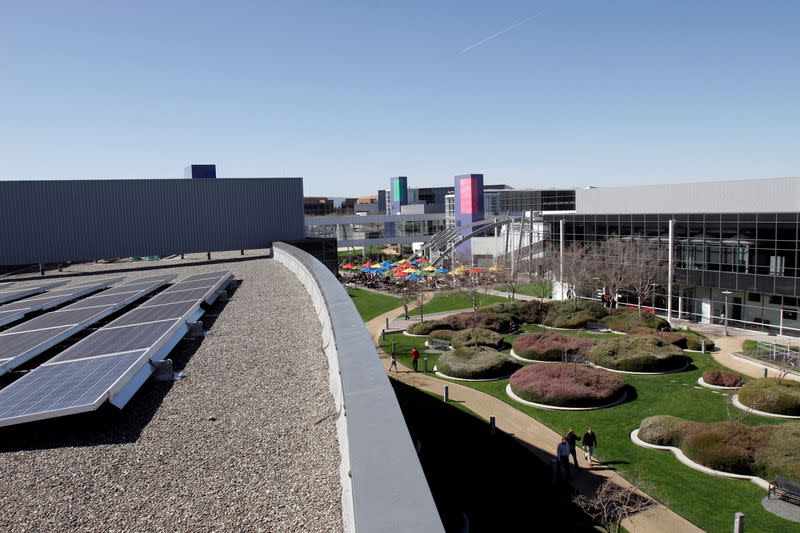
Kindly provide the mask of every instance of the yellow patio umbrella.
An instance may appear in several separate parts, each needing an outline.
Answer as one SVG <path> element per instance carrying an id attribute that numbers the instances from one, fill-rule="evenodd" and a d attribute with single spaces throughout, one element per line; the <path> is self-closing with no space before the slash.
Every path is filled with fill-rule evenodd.
<path id="1" fill-rule="evenodd" d="M 403 271 L 403 272 L 411 274 L 418 273 L 420 271 L 414 268 L 408 268 L 404 270 Z"/>
<path id="2" fill-rule="evenodd" d="M 502 270 L 502 267 L 498 267 L 497 265 L 494 265 L 490 267 L 489 266 L 488 270 L 493 272 L 496 271 Z"/>
<path id="3" fill-rule="evenodd" d="M 431 266 L 428 266 L 421 270 L 423 270 L 429 272 L 435 272 L 436 270 L 436 268 Z"/>
<path id="4" fill-rule="evenodd" d="M 467 273 L 467 269 L 462 266 L 457 267 L 457 268 L 450 272 L 450 274 L 455 275 L 463 275 Z"/>

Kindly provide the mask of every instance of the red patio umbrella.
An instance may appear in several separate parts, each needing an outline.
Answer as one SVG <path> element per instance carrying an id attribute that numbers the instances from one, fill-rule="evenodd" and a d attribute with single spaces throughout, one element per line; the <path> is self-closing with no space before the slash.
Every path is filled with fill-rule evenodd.
<path id="1" fill-rule="evenodd" d="M 393 276 L 394 277 L 405 277 L 409 275 L 409 274 L 406 273 L 401 271 L 397 271 Z"/>
<path id="2" fill-rule="evenodd" d="M 483 273 L 484 271 L 484 269 L 480 267 L 472 267 L 474 268 L 470 268 L 469 271 L 471 273 Z"/>

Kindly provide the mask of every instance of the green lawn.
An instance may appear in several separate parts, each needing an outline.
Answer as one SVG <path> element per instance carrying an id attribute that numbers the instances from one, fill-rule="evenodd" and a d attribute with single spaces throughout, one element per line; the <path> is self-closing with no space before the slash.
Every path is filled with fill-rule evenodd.
<path id="1" fill-rule="evenodd" d="M 552 284 L 548 281 L 538 281 L 520 285 L 516 292 L 518 294 L 526 295 L 528 296 L 550 298 L 552 291 Z M 499 291 L 506 292 L 506 288 L 501 285 L 494 288 Z"/>
<path id="2" fill-rule="evenodd" d="M 567 412 L 541 410 L 518 404 L 505 395 L 506 380 L 480 383 L 458 382 L 496 397 L 542 422 L 558 433 L 563 433 L 572 425 L 580 435 L 590 425 L 598 435 L 597 458 L 630 477 L 639 470 L 651 485 L 646 489 L 652 496 L 706 531 L 727 531 L 731 529 L 735 511 L 743 512 L 747 517 L 748 531 L 798 531 L 797 525 L 779 518 L 763 509 L 759 501 L 766 493 L 748 481 L 730 480 L 704 474 L 682 465 L 670 452 L 640 448 L 630 441 L 629 433 L 638 427 L 643 418 L 653 415 L 667 414 L 703 422 L 727 420 L 723 394 L 697 386 L 696 381 L 703 371 L 721 367 L 707 354 L 690 354 L 693 364 L 688 371 L 658 376 L 624 376 L 625 381 L 636 390 L 636 398 L 618 406 L 595 411 Z M 392 342 L 396 343 L 398 361 L 410 368 L 410 350 L 413 345 L 423 351 L 425 339 L 394 334 L 386 336 L 381 346 L 390 353 Z M 742 422 L 748 424 L 762 424 L 783 423 L 777 420 L 749 415 Z M 427 357 L 431 370 L 439 355 L 423 352 L 422 357 Z M 525 330 L 534 331 L 539 328 L 526 326 Z M 580 336 L 596 336 L 581 331 Z M 506 342 L 513 340 L 514 336 L 506 336 Z"/>
<path id="3" fill-rule="evenodd" d="M 471 304 L 464 295 L 457 291 L 453 292 L 441 293 L 436 295 L 424 306 L 423 311 L 425 315 L 441 312 L 472 308 Z M 493 295 L 487 295 L 482 305 L 488 305 L 508 301 L 507 298 Z M 409 315 L 419 315 L 419 311 L 409 309 Z"/>
<path id="4" fill-rule="evenodd" d="M 402 302 L 399 298 L 365 290 L 348 288 L 347 291 L 363 320 L 366 322 L 384 313 L 400 306 Z"/>

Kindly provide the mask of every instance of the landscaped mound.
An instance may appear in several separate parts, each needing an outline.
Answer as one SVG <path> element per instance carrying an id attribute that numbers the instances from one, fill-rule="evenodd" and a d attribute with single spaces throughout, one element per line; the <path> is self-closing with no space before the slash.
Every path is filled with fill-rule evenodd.
<path id="1" fill-rule="evenodd" d="M 445 340 L 450 342 L 452 338 L 456 332 L 452 330 L 446 330 L 443 329 L 431 331 L 428 337 L 428 342 L 434 339 Z"/>
<path id="2" fill-rule="evenodd" d="M 738 393 L 738 401 L 749 408 L 781 415 L 800 416 L 800 382 L 784 379 L 779 382 L 774 378 L 762 378 L 748 381 Z"/>
<path id="3" fill-rule="evenodd" d="M 706 384 L 725 387 L 737 387 L 741 385 L 743 381 L 742 375 L 734 371 L 722 370 L 708 370 L 703 373 L 702 378 Z"/>
<path id="4" fill-rule="evenodd" d="M 513 374 L 509 382 L 511 389 L 518 397 L 532 402 L 561 407 L 591 407 L 609 404 L 620 397 L 625 386 L 624 380 L 620 377 L 599 369 L 570 363 L 546 365 L 532 365 L 524 367 Z"/>
<path id="5" fill-rule="evenodd" d="M 664 372 L 681 368 L 687 365 L 687 360 L 681 349 L 674 345 L 669 343 L 655 335 L 647 335 L 635 334 L 600 340 L 589 352 L 589 358 L 594 364 L 609 369 L 633 372 Z"/>
<path id="6" fill-rule="evenodd" d="M 669 324 L 666 320 L 656 316 L 649 312 L 643 311 L 640 317 L 638 309 L 615 309 L 611 314 L 602 320 L 606 323 L 611 330 L 628 333 L 636 331 L 640 328 L 645 328 L 649 330 L 655 330 L 659 331 L 669 329 Z"/>
<path id="7" fill-rule="evenodd" d="M 566 350 L 567 359 L 573 359 L 576 355 L 585 356 L 594 344 L 592 341 L 572 335 L 568 335 L 555 332 L 546 332 L 544 333 L 528 333 L 520 336 L 513 342 L 513 348 L 516 355 L 523 358 L 544 361 L 561 361 Z"/>
<path id="8" fill-rule="evenodd" d="M 444 321 L 450 325 L 455 330 L 463 330 L 472 328 L 474 326 L 486 329 L 500 333 L 507 333 L 517 329 L 518 324 L 513 315 L 483 311 L 478 311 L 477 313 L 469 312 L 460 313 L 446 317 Z"/>
<path id="9" fill-rule="evenodd" d="M 475 348 L 471 347 L 462 347 L 443 353 L 437 361 L 437 370 L 443 374 L 450 377 L 468 379 L 490 379 L 507 377 L 520 366 L 515 363 L 505 354 L 490 348 L 482 347 Z"/>
<path id="10" fill-rule="evenodd" d="M 439 320 L 428 320 L 428 321 L 416 323 L 409 325 L 406 330 L 408 333 L 416 335 L 427 335 L 435 330 L 449 330 L 453 329 L 449 323 Z"/>
<path id="11" fill-rule="evenodd" d="M 705 351 L 713 350 L 715 344 L 711 339 L 704 335 L 688 329 L 687 330 L 669 331 L 662 331 L 657 334 L 667 342 L 684 349 L 699 351 L 702 349 L 702 341 L 705 341 Z M 641 328 L 637 328 L 633 331 L 639 333 L 646 332 Z"/>
<path id="12" fill-rule="evenodd" d="M 494 348 L 500 348 L 503 344 L 503 336 L 493 331 L 482 328 L 469 328 L 455 333 L 450 339 L 451 345 L 455 348 L 478 345 L 482 346 L 486 346 Z"/>
<path id="13" fill-rule="evenodd" d="M 586 327 L 588 322 L 596 322 L 601 321 L 606 316 L 607 310 L 599 302 L 588 300 L 567 300 L 569 301 L 552 302 L 548 307 L 547 313 L 544 318 L 543 322 L 546 326 L 561 328 L 573 328 L 577 329 Z"/>
<path id="14" fill-rule="evenodd" d="M 731 473 L 758 476 L 771 481 L 776 475 L 800 480 L 800 463 L 797 459 L 797 451 L 800 447 L 800 424 L 795 422 L 777 425 L 750 426 L 725 422 L 705 424 L 669 416 L 654 416 L 642 420 L 638 435 L 641 440 L 652 444 L 679 448 L 693 461 L 713 469 Z"/>
<path id="15" fill-rule="evenodd" d="M 537 300 L 531 301 L 521 301 L 517 303 L 517 309 L 516 313 L 523 323 L 534 324 L 539 324 L 543 323 L 545 317 L 549 311 L 551 303 Z"/>

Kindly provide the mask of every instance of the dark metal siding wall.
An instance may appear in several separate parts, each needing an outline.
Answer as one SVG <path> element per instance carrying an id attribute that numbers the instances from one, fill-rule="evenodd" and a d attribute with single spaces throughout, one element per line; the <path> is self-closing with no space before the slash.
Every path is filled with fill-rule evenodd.
<path id="1" fill-rule="evenodd" d="M 43 262 L 75 261 L 108 258 L 259 248 L 270 246 L 273 241 L 303 239 L 304 229 L 302 178 L 189 180 L 185 179 L 163 180 L 0 181 L 0 264 L 25 264 Z"/>

